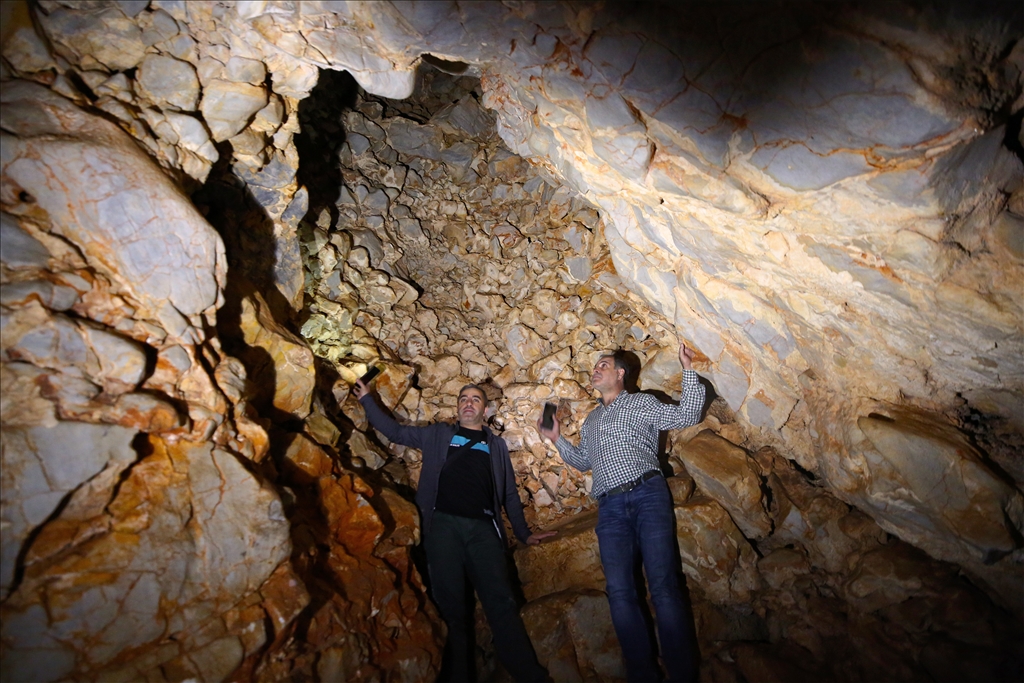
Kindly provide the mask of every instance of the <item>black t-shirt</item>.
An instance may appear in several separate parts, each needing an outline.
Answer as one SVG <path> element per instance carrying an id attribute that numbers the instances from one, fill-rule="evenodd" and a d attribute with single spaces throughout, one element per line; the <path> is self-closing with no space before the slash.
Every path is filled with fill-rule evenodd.
<path id="1" fill-rule="evenodd" d="M 435 507 L 437 511 L 459 516 L 478 519 L 490 519 L 493 515 L 493 481 L 491 469 L 489 449 L 484 430 L 472 430 L 460 427 L 450 441 L 447 459 L 441 473 Z M 481 439 L 467 452 L 453 460 L 452 455 L 467 443 L 476 438 Z"/>

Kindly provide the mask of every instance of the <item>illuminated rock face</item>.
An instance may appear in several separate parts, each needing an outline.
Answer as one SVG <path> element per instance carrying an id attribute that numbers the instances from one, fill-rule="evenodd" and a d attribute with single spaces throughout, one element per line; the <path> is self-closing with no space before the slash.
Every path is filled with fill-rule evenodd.
<path id="1" fill-rule="evenodd" d="M 439 626 L 408 553 L 419 534 L 415 514 L 393 485 L 416 485 L 420 454 L 377 439 L 348 388 L 371 361 L 387 365 L 376 389 L 403 421 L 451 419 L 459 386 L 484 382 L 512 455 L 530 522 L 580 527 L 551 546 L 518 552 L 529 626 L 545 662 L 566 679 L 618 677 L 591 531 L 590 477 L 563 465 L 533 429 L 542 401 L 558 400 L 565 430 L 573 435 L 592 405 L 587 374 L 601 351 L 625 346 L 643 362 L 639 386 L 673 395 L 679 386 L 678 339 L 699 349 L 697 368 L 717 392 L 703 425 L 671 435 L 667 447 L 683 570 L 689 580 L 708 677 L 906 679 L 975 670 L 1001 677 L 1020 654 L 992 658 L 1018 631 L 947 563 L 1019 617 L 1024 426 L 1024 225 L 1020 125 L 1024 63 L 1021 8 L 789 6 L 631 7 L 545 3 L 153 3 L 40 3 L 32 10 L 17 2 L 4 6 L 2 210 L 3 629 L 5 677 L 201 677 L 431 678 L 439 663 Z M 835 670 L 835 652 L 858 664 Z"/>
<path id="2" fill-rule="evenodd" d="M 252 364 L 260 391 L 248 383 L 244 363 L 223 353 L 214 331 L 227 277 L 223 242 L 185 196 L 124 131 L 37 84 L 22 82 L 3 85 L 3 311 L 2 554 L 0 558 L 4 679 L 38 681 L 77 677 L 143 679 L 161 671 L 167 678 L 221 680 L 238 671 L 276 680 L 290 677 L 294 669 L 327 671 L 334 680 L 373 676 L 376 671 L 403 670 L 413 679 L 429 678 L 438 665 L 436 620 L 407 552 L 419 535 L 413 504 L 344 470 L 321 447 L 297 434 L 268 436 L 270 421 L 258 415 L 251 402 L 266 403 L 268 415 L 308 416 L 313 390 L 313 355 L 301 339 L 276 325 L 258 293 L 241 302 L 241 337 L 268 360 Z M 298 616 L 308 606 L 311 612 L 297 640 Z M 344 594 L 316 586 L 318 581 L 345 586 Z M 274 459 L 266 458 L 271 444 L 285 452 Z M 288 439 L 304 445 L 283 450 Z"/>

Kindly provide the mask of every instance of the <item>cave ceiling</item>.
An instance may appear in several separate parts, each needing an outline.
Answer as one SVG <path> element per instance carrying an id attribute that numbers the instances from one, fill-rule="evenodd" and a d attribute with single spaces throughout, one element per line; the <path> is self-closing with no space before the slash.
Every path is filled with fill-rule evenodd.
<path id="1" fill-rule="evenodd" d="M 494 424 L 510 444 L 531 524 L 548 524 L 593 507 L 588 476 L 561 465 L 533 428 L 541 403 L 555 399 L 571 432 L 591 406 L 588 373 L 600 352 L 626 347 L 644 364 L 639 387 L 675 395 L 681 377 L 675 349 L 681 340 L 699 351 L 695 367 L 715 390 L 705 424 L 669 441 L 671 456 L 704 490 L 725 479 L 750 499 L 717 500 L 747 539 L 763 539 L 782 525 L 761 497 L 758 476 L 799 471 L 853 516 L 962 570 L 1002 604 L 1021 604 L 1024 461 L 1024 44 L 1020 3 L 796 3 L 660 4 L 520 2 L 40 2 L 4 6 L 3 82 L 5 288 L 4 380 L 33 398 L 5 401 L 6 450 L 31 449 L 32 429 L 76 423 L 40 453 L 83 439 L 107 444 L 76 479 L 19 497 L 13 535 L 5 531 L 3 590 L 33 585 L 22 543 L 72 496 L 74 515 L 87 507 L 78 487 L 101 470 L 110 484 L 132 470 L 135 429 L 208 444 L 200 449 L 158 446 L 171 488 L 184 470 L 227 449 L 257 463 L 274 448 L 274 425 L 305 424 L 308 437 L 407 488 L 418 479 L 418 454 L 373 438 L 348 387 L 372 362 L 387 365 L 378 391 L 402 419 L 420 423 L 452 417 L 459 386 L 481 382 L 495 402 Z M 735 448 L 762 455 L 728 474 L 685 450 L 701 429 L 706 448 L 727 460 Z M 231 587 L 229 605 L 271 579 L 285 555 L 270 553 Z M 75 275 L 29 280 L 46 253 Z M 78 359 L 40 394 L 29 388 L 73 357 Z M 118 630 L 109 648 L 134 648 L 146 638 Z M 84 139 L 59 152 L 44 144 L 76 130 Z M 252 536 L 286 534 L 274 514 Z M 735 571 L 757 573 L 738 550 Z M 273 497 L 253 479 L 245 495 Z M 144 557 L 168 563 L 155 545 Z"/>

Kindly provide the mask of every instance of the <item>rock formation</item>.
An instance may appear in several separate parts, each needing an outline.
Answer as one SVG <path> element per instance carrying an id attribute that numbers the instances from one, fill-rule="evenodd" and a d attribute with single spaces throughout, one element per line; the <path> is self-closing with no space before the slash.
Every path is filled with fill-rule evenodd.
<path id="1" fill-rule="evenodd" d="M 604 597 L 589 476 L 563 464 L 533 428 L 543 402 L 552 399 L 570 436 L 590 409 L 589 371 L 600 352 L 625 347 L 641 360 L 640 388 L 671 397 L 679 386 L 678 338 L 699 349 L 697 369 L 715 390 L 703 424 L 667 436 L 664 464 L 675 499 L 680 558 L 692 597 L 706 680 L 1017 679 L 1021 674 L 1024 603 L 1024 290 L 1024 17 L 1018 3 L 849 5 L 801 3 L 661 6 L 574 3 L 82 2 L 3 3 L 0 115 L 2 458 L 2 669 L 5 679 L 431 680 L 439 668 L 443 629 L 416 568 L 418 455 L 375 434 L 348 390 L 372 362 L 385 368 L 375 387 L 401 421 L 451 420 L 459 386 L 481 382 L 494 402 L 493 425 L 508 441 L 530 523 L 561 530 L 555 541 L 516 552 L 527 627 L 555 680 L 615 680 L 623 677 Z M 498 677 L 484 621 L 477 632 L 481 672 Z"/>

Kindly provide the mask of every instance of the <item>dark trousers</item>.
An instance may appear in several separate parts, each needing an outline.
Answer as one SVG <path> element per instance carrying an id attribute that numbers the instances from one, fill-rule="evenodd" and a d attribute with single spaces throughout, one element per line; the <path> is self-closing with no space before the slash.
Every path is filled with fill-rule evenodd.
<path id="1" fill-rule="evenodd" d="M 466 597 L 465 578 L 468 577 L 480 600 L 493 634 L 495 648 L 498 658 L 509 673 L 522 683 L 548 680 L 547 672 L 539 663 L 522 621 L 508 576 L 505 552 L 493 522 L 455 516 L 435 511 L 425 541 L 431 589 L 435 601 L 448 627 L 446 654 L 449 658 L 453 681 L 469 681 L 472 670 L 472 653 L 470 649 L 470 635 L 473 623 Z"/>
<path id="2" fill-rule="evenodd" d="M 688 600 L 682 589 L 678 570 L 679 558 L 674 529 L 675 522 L 670 491 L 663 477 L 658 476 L 648 480 L 634 490 L 604 498 L 599 505 L 599 521 L 596 529 L 613 623 L 621 646 L 630 683 L 657 681 L 659 676 L 654 658 L 654 652 L 642 613 L 635 577 L 637 556 L 642 560 L 655 612 L 662 657 L 670 681 L 695 681 L 697 676 L 693 622 Z"/>

